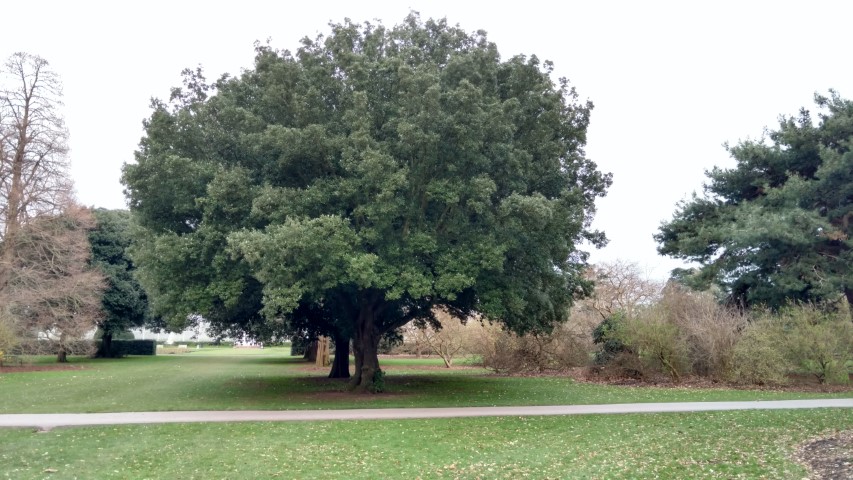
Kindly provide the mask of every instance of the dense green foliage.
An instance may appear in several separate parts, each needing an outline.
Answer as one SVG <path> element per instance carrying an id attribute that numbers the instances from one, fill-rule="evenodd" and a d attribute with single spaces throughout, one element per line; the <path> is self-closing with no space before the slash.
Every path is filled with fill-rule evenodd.
<path id="1" fill-rule="evenodd" d="M 816 123 L 805 108 L 797 117 L 781 117 L 779 129 L 768 132 L 767 138 L 743 141 L 728 150 L 738 164 L 732 169 L 715 168 L 707 173 L 709 181 L 705 188 L 705 195 L 680 204 L 672 220 L 663 224 L 656 236 L 660 253 L 701 264 L 697 270 L 675 272 L 677 276 L 694 286 L 720 285 L 731 303 L 742 306 L 763 305 L 777 308 L 791 301 L 834 301 L 842 294 L 853 302 L 853 182 L 853 103 L 832 91 L 830 97 L 816 96 L 816 103 L 821 110 Z"/>
<path id="2" fill-rule="evenodd" d="M 600 349 L 596 351 L 593 362 L 597 365 L 603 365 L 614 359 L 618 354 L 630 351 L 617 333 L 625 319 L 624 312 L 618 312 L 607 317 L 592 331 L 593 344 L 600 345 Z"/>
<path id="3" fill-rule="evenodd" d="M 98 267 L 103 274 L 107 283 L 101 303 L 103 315 L 98 321 L 99 332 L 102 342 L 98 354 L 102 356 L 112 356 L 114 350 L 110 346 L 112 339 L 132 328 L 151 322 L 148 306 L 147 295 L 133 274 L 134 266 L 127 253 L 131 243 L 130 222 L 130 212 L 125 210 L 115 210 L 97 209 L 93 211 L 97 226 L 88 233 L 92 251 L 92 263 Z"/>
<path id="4" fill-rule="evenodd" d="M 579 102 L 566 80 L 551 81 L 551 64 L 519 55 L 504 61 L 482 31 L 470 34 L 443 21 L 422 21 L 414 14 L 394 28 L 348 22 L 332 25 L 331 36 L 304 40 L 296 55 L 259 45 L 254 68 L 208 85 L 198 72 L 188 72 L 184 88 L 174 90 L 170 104 L 156 102 L 134 164 L 126 165 L 124 176 L 131 207 L 146 230 L 135 257 L 156 311 L 180 323 L 199 313 L 223 330 L 236 329 L 262 336 L 295 330 L 292 325 L 307 325 L 354 340 L 356 371 L 353 384 L 367 389 L 379 366 L 376 351 L 381 335 L 411 321 L 434 322 L 433 308 L 442 307 L 464 318 L 476 310 L 518 332 L 547 330 L 565 319 L 573 297 L 587 293 L 591 284 L 583 277 L 586 255 L 576 249 L 581 240 L 601 246 L 604 236 L 589 229 L 596 197 L 603 195 L 610 181 L 583 152 L 591 104 Z"/>

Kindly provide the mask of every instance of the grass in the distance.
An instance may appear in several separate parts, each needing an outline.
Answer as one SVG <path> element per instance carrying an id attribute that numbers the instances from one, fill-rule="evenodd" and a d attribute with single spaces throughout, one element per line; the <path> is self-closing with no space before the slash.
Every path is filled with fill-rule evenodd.
<path id="1" fill-rule="evenodd" d="M 56 429 L 45 434 L 27 430 L 4 430 L 0 440 L 0 462 L 8 478 L 187 478 L 326 478 L 330 479 L 417 478 L 571 478 L 628 479 L 663 478 L 718 479 L 743 478 L 802 479 L 807 472 L 789 459 L 795 445 L 818 434 L 853 428 L 853 412 L 849 409 L 823 409 L 819 410 L 714 412 L 665 414 L 595 415 L 556 417 L 517 417 L 417 420 L 212 424 L 187 424 Z"/>
<path id="2" fill-rule="evenodd" d="M 786 392 L 681 388 L 645 388 L 610 386 L 576 383 L 565 377 L 518 378 L 489 375 L 480 369 L 442 369 L 438 359 L 382 359 L 388 371 L 386 378 L 388 393 L 377 395 L 344 395 L 345 381 L 326 379 L 327 369 L 314 367 L 298 358 L 288 356 L 286 349 L 266 348 L 262 350 L 236 349 L 200 354 L 170 355 L 109 360 L 75 359 L 73 364 L 82 369 L 23 373 L 0 374 L 0 413 L 41 413 L 186 410 L 315 409 L 350 408 L 584 404 L 683 401 L 766 400 L 805 398 L 850 397 L 850 392 L 830 395 Z"/>

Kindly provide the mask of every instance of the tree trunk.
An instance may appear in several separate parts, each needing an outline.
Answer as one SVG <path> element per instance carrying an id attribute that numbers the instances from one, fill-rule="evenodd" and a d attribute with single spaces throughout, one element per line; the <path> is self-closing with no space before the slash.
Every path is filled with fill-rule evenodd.
<path id="1" fill-rule="evenodd" d="M 324 367 L 329 366 L 330 354 L 329 337 L 322 336 L 318 338 L 316 343 L 317 347 L 315 358 L 315 365 L 319 367 Z"/>
<path id="2" fill-rule="evenodd" d="M 350 387 L 357 392 L 377 392 L 383 390 L 383 385 L 375 382 L 381 375 L 378 359 L 378 347 L 381 334 L 376 330 L 375 321 L 375 306 L 366 301 L 362 306 L 357 320 L 356 333 L 354 340 L 354 348 L 356 355 L 356 372 L 350 382 Z"/>
<path id="3" fill-rule="evenodd" d="M 354 338 L 352 345 L 355 365 L 354 374 L 351 378 L 349 384 L 350 389 L 355 389 L 359 384 L 361 380 L 361 369 L 364 363 L 363 360 L 363 353 L 361 345 L 358 339 Z"/>
<path id="4" fill-rule="evenodd" d="M 0 245 L 2 249 L 2 264 L 4 268 L 0 267 L 0 291 L 6 287 L 10 279 L 10 270 L 16 255 L 16 235 L 21 226 L 21 208 L 24 190 L 23 181 L 23 174 L 26 149 L 30 139 L 26 136 L 30 126 L 29 113 L 29 100 L 28 98 L 24 108 L 23 117 L 19 126 L 17 144 L 11 160 L 11 187 L 6 197 L 6 215 Z"/>
<path id="5" fill-rule="evenodd" d="M 349 356 L 350 342 L 349 338 L 340 336 L 335 336 L 335 354 L 331 370 L 329 374 L 329 378 L 350 378 L 349 365 Z"/>
<path id="6" fill-rule="evenodd" d="M 315 362 L 317 357 L 318 342 L 315 340 L 307 344 L 303 358 L 311 362 Z"/>
<path id="7" fill-rule="evenodd" d="M 98 356 L 102 358 L 113 358 L 112 345 L 112 332 L 104 332 Z"/>
<path id="8" fill-rule="evenodd" d="M 67 352 L 64 346 L 65 345 L 60 345 L 60 347 L 57 354 L 57 362 L 60 363 L 66 363 L 68 362 L 67 357 Z"/>

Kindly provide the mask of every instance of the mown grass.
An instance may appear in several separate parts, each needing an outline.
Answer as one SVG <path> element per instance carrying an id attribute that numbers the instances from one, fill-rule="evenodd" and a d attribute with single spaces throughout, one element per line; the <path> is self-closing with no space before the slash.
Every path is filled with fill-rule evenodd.
<path id="1" fill-rule="evenodd" d="M 824 409 L 820 410 L 715 412 L 667 414 L 593 415 L 557 417 L 508 417 L 453 419 L 221 424 L 188 424 L 70 428 L 41 433 L 21 429 L 5 430 L 0 438 L 0 478 L 35 479 L 97 478 L 101 479 L 156 478 L 209 479 L 271 478 L 386 479 L 478 478 L 665 479 L 802 479 L 807 472 L 789 458 L 796 444 L 817 435 L 853 427 L 853 412 L 849 409 Z"/>
<path id="2" fill-rule="evenodd" d="M 288 355 L 287 349 L 203 349 L 189 354 L 126 358 L 113 360 L 74 359 L 75 370 L 0 374 L 0 413 L 41 413 L 194 410 L 302 409 L 577 404 L 689 401 L 769 400 L 807 398 L 850 397 L 853 393 L 820 394 L 788 392 L 684 388 L 648 388 L 583 384 L 564 377 L 519 378 L 495 376 L 477 368 L 441 369 L 439 359 L 383 359 L 388 393 L 377 395 L 352 395 L 343 393 L 346 381 L 325 379 L 327 369 L 314 367 Z"/>

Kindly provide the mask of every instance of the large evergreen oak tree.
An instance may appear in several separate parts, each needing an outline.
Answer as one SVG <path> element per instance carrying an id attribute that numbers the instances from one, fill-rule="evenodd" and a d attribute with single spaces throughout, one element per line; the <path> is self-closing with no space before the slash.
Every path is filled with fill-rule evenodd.
<path id="1" fill-rule="evenodd" d="M 219 325 L 267 334 L 294 320 L 317 318 L 353 338 L 356 363 L 352 386 L 369 391 L 379 370 L 376 348 L 382 334 L 411 321 L 434 321 L 434 308 L 442 308 L 464 318 L 475 311 L 518 332 L 545 330 L 565 319 L 573 297 L 589 292 L 590 285 L 583 277 L 586 255 L 576 249 L 580 241 L 603 245 L 604 236 L 589 229 L 595 198 L 603 195 L 611 180 L 583 155 L 591 103 L 580 103 L 566 80 L 551 81 L 551 64 L 520 56 L 503 61 L 483 32 L 470 34 L 443 21 L 424 21 L 414 14 L 392 29 L 370 24 L 334 24 L 330 36 L 304 40 L 295 55 L 259 45 L 254 69 L 208 86 L 198 72 L 187 72 L 184 88 L 174 90 L 170 104 L 156 102 L 134 164 L 125 166 L 124 180 L 131 207 L 148 233 L 135 253 L 141 276 L 157 312 L 181 320 L 197 312 Z"/>
<path id="2" fill-rule="evenodd" d="M 776 308 L 792 301 L 807 302 L 833 301 L 843 295 L 853 304 L 853 240 L 853 102 L 843 99 L 833 91 L 828 97 L 816 95 L 816 102 L 821 111 L 815 124 L 808 110 L 802 109 L 797 117 L 781 117 L 778 130 L 768 132 L 766 139 L 744 141 L 728 149 L 738 165 L 731 169 L 715 168 L 708 173 L 705 195 L 680 204 L 672 220 L 663 224 L 656 236 L 661 254 L 700 263 L 700 268 L 673 272 L 690 285 L 704 288 L 713 283 L 719 285 L 732 303 L 740 306 L 761 305 Z"/>

